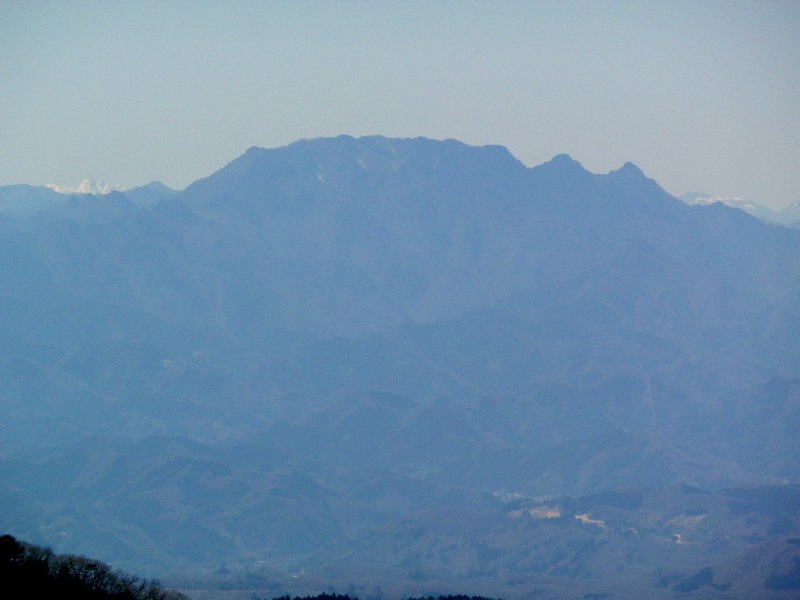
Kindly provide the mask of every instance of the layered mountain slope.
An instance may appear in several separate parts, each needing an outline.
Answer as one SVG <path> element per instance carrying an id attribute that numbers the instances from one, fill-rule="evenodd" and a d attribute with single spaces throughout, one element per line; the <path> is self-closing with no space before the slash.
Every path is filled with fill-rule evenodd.
<path id="1" fill-rule="evenodd" d="M 5 528 L 35 542 L 86 540 L 85 552 L 152 566 L 211 564 L 215 557 L 182 551 L 182 536 L 197 535 L 219 548 L 220 560 L 279 560 L 284 553 L 301 566 L 318 546 L 448 503 L 456 510 L 497 510 L 498 494 L 584 494 L 617 487 L 689 484 L 712 488 L 799 479 L 800 439 L 800 232 L 760 222 L 724 205 L 690 207 L 672 197 L 630 163 L 606 175 L 591 174 L 565 154 L 529 169 L 500 147 L 473 148 L 455 141 L 345 137 L 301 141 L 281 149 L 251 149 L 224 168 L 158 203 L 133 201 L 124 194 L 79 197 L 25 216 L 0 215 L 0 357 Z M 131 516 L 128 496 L 153 508 Z M 140 449 L 178 440 L 152 456 Z M 194 486 L 205 490 L 203 499 L 184 492 Z M 89 505 L 101 521 L 82 519 Z M 102 458 L 94 471 L 86 456 Z M 114 481 L 117 468 L 130 475 Z"/>

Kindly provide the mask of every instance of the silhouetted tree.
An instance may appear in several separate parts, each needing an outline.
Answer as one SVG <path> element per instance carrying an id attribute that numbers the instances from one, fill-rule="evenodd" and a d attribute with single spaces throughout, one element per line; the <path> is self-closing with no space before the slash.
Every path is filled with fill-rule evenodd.
<path id="1" fill-rule="evenodd" d="M 0 597 L 7 599 L 39 597 L 78 597 L 90 600 L 181 600 L 186 598 L 178 592 L 162 590 L 156 581 L 146 580 L 112 569 L 102 562 L 75 555 L 55 555 L 50 549 L 20 541 L 9 535 L 2 535 L 0 539 Z"/>

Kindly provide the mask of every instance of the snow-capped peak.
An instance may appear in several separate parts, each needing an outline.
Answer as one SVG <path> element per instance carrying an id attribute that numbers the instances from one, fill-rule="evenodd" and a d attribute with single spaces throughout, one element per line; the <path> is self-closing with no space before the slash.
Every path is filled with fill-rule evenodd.
<path id="1" fill-rule="evenodd" d="M 706 205 L 719 203 L 742 210 L 765 222 L 790 225 L 796 222 L 800 211 L 800 203 L 796 202 L 792 205 L 778 211 L 766 207 L 741 197 L 735 197 L 715 196 L 701 192 L 689 192 L 678 197 L 689 205 Z"/>
<path id="2" fill-rule="evenodd" d="M 100 195 L 107 194 L 113 191 L 126 191 L 123 186 L 116 184 L 111 184 L 103 180 L 83 179 L 78 186 L 71 187 L 69 186 L 60 186 L 52 183 L 47 185 L 48 188 L 56 192 L 64 194 L 91 194 Z"/>

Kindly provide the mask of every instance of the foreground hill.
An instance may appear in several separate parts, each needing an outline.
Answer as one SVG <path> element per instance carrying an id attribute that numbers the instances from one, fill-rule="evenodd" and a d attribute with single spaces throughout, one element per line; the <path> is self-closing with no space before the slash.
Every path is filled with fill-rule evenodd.
<path id="1" fill-rule="evenodd" d="M 265 563 L 277 573 L 353 574 L 370 555 L 393 577 L 438 583 L 475 574 L 504 586 L 538 577 L 606 577 L 621 564 L 604 555 L 595 566 L 532 569 L 544 545 L 498 547 L 481 534 L 517 539 L 501 498 L 595 494 L 610 489 L 668 490 L 684 483 L 714 492 L 740 486 L 779 486 L 800 479 L 800 347 L 800 231 L 767 225 L 723 205 L 689 206 L 672 197 L 630 163 L 606 175 L 591 174 L 566 155 L 529 169 L 500 147 L 475 148 L 453 141 L 338 138 L 302 141 L 280 149 L 251 149 L 216 173 L 155 204 L 138 205 L 122 194 L 80 197 L 26 216 L 0 215 L 0 370 L 2 386 L 0 526 L 36 542 L 65 544 L 151 573 Z M 456 516 L 454 532 L 474 513 L 485 528 L 457 541 L 458 547 L 496 548 L 449 564 L 449 548 L 429 540 L 423 553 L 403 531 L 406 520 L 427 522 L 442 511 Z M 718 574 L 748 543 L 703 544 L 714 585 L 738 587 Z M 674 563 L 681 576 L 692 577 L 676 553 L 646 555 L 644 559 L 637 577 Z M 794 547 L 767 526 L 761 534 L 783 556 Z M 571 517 L 556 548 L 589 525 Z M 730 513 L 721 511 L 731 536 L 743 536 Z M 608 533 L 602 547 L 623 547 L 624 536 Z M 630 529 L 643 527 L 642 515 L 629 517 Z M 668 577 L 667 594 L 683 580 Z"/>
<path id="2" fill-rule="evenodd" d="M 0 582 L 4 598 L 59 597 L 69 597 L 102 600 L 106 599 L 127 600 L 183 600 L 184 596 L 176 592 L 162 590 L 158 583 L 141 579 L 112 569 L 102 562 L 75 555 L 54 555 L 51 550 L 17 540 L 12 536 L 4 535 L 0 537 Z"/>

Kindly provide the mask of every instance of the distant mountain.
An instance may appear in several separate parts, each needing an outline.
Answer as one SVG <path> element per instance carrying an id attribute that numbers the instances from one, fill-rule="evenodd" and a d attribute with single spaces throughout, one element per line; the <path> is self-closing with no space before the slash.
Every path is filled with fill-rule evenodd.
<path id="1" fill-rule="evenodd" d="M 726 197 L 714 196 L 701 192 L 689 192 L 678 197 L 689 205 L 706 205 L 718 202 L 742 210 L 764 222 L 792 226 L 800 225 L 800 202 L 796 202 L 789 206 L 779 211 L 772 210 L 748 200 L 738 197 Z"/>
<path id="2" fill-rule="evenodd" d="M 56 184 L 50 184 L 46 187 L 62 194 L 87 194 L 100 195 L 107 194 L 113 191 L 123 192 L 126 189 L 122 186 L 117 184 L 112 184 L 102 180 L 88 179 L 84 179 L 76 186 L 60 186 Z"/>
<path id="3" fill-rule="evenodd" d="M 653 597 L 729 589 L 746 598 L 730 563 L 764 546 L 777 565 L 790 565 L 799 516 L 789 508 L 750 528 L 723 499 L 683 506 L 671 492 L 684 484 L 716 494 L 746 485 L 789 491 L 800 478 L 800 231 L 766 225 L 722 203 L 692 206 L 671 197 L 631 162 L 607 174 L 592 174 L 566 154 L 529 169 L 500 146 L 472 147 L 456 141 L 342 137 L 300 141 L 280 149 L 255 148 L 179 193 L 152 184 L 145 194 L 77 195 L 21 218 L 11 211 L 0 218 L 0 489 L 0 527 L 35 542 L 72 547 L 146 573 L 225 569 L 300 585 L 291 574 L 350 582 L 366 571 L 416 582 L 419 595 L 470 575 L 510 597 L 529 596 L 539 583 L 568 596 L 606 593 L 580 580 L 612 581 L 620 566 Z M 592 519 L 615 520 L 588 510 L 570 513 L 563 527 L 514 530 L 507 511 L 532 510 L 535 504 L 507 508 L 503 500 L 633 491 L 661 506 L 656 515 L 626 507 L 614 534 L 588 535 Z M 697 508 L 728 538 L 708 537 L 682 559 L 666 523 Z M 760 585 L 771 575 L 790 578 L 792 570 L 765 569 Z"/>
<path id="4" fill-rule="evenodd" d="M 66 198 L 61 194 L 45 187 L 26 185 L 11 185 L 9 186 L 0 186 L 0 214 L 6 214 L 18 217 L 29 216 L 47 208 L 53 207 L 65 202 Z"/>
<path id="5" fill-rule="evenodd" d="M 49 186 L 38 186 L 22 185 L 0 186 L 0 215 L 5 214 L 17 217 L 28 217 L 48 209 L 52 209 L 67 203 L 71 197 L 90 196 L 104 196 L 123 193 L 133 203 L 140 206 L 147 206 L 169 197 L 176 192 L 157 180 L 146 185 L 123 191 L 117 186 L 91 180 L 84 180 L 81 185 L 71 189 L 63 189 L 53 185 Z"/>
<path id="6" fill-rule="evenodd" d="M 154 181 L 145 185 L 125 190 L 124 193 L 134 204 L 141 206 L 145 206 L 154 204 L 161 200 L 168 198 L 177 192 L 159 181 Z"/>

